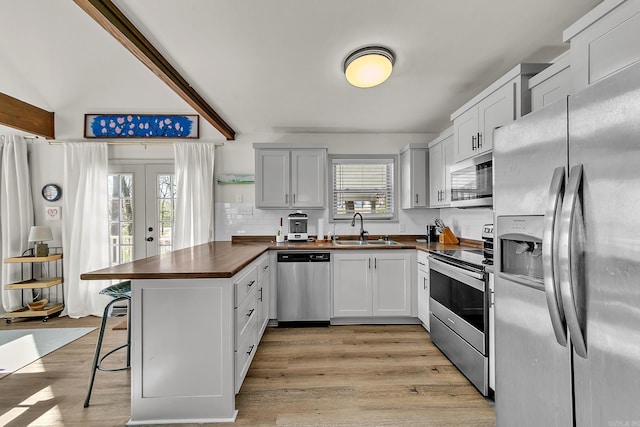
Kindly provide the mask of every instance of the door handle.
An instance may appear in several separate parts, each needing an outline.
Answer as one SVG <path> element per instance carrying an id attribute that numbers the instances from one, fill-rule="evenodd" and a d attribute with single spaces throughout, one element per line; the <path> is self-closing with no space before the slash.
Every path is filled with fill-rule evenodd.
<path id="1" fill-rule="evenodd" d="M 574 285 L 574 270 L 572 264 L 573 228 L 577 202 L 579 197 L 579 191 L 582 180 L 582 165 L 579 164 L 572 167 L 570 172 L 565 199 L 563 203 L 560 220 L 559 251 L 560 277 L 562 301 L 567 323 L 574 349 L 577 355 L 583 358 L 587 359 L 587 350 L 583 332 L 581 329 L 575 304 Z"/>
<path id="2" fill-rule="evenodd" d="M 147 242 L 151 242 L 155 239 L 152 237 L 147 237 L 146 240 Z"/>
<path id="3" fill-rule="evenodd" d="M 474 136 L 476 135 L 472 136 L 471 141 L 472 139 L 472 151 L 475 151 L 476 149 L 476 136 Z"/>
<path id="4" fill-rule="evenodd" d="M 556 279 L 558 276 L 556 259 L 557 255 L 554 246 L 554 240 L 556 224 L 559 226 L 559 221 L 560 207 L 562 203 L 562 195 L 564 188 L 564 181 L 565 167 L 557 167 L 554 171 L 549 190 L 549 195 L 544 220 L 544 225 L 542 243 L 542 253 L 544 284 L 545 293 L 551 321 L 557 342 L 565 348 L 567 344 L 566 325 L 564 312 L 561 301 L 560 288 L 556 283 Z"/>
<path id="5" fill-rule="evenodd" d="M 482 133 L 480 132 L 478 132 L 477 144 L 477 148 L 480 149 L 482 146 Z"/>

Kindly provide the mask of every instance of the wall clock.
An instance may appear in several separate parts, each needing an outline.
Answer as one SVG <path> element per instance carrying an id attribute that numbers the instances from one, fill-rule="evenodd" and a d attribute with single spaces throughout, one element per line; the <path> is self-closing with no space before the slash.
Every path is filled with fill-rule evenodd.
<path id="1" fill-rule="evenodd" d="M 62 194 L 62 190 L 61 189 L 58 185 L 54 184 L 46 184 L 42 189 L 42 195 L 45 200 L 50 201 L 55 201 L 59 200 Z"/>

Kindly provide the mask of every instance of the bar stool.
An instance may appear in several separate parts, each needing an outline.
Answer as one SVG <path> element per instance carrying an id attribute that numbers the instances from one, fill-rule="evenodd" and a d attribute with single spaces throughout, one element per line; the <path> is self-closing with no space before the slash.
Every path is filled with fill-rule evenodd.
<path id="1" fill-rule="evenodd" d="M 89 386 L 84 405 L 85 409 L 89 404 L 96 372 L 96 369 L 107 372 L 112 372 L 130 369 L 131 339 L 131 329 L 130 325 L 131 313 L 131 281 L 123 281 L 103 289 L 98 293 L 114 297 L 105 307 L 98 339 L 94 356 Z M 104 356 L 100 357 L 101 348 L 109 312 L 112 306 L 117 302 L 125 300 L 129 302 L 129 306 L 127 316 L 127 342 L 107 352 Z M 127 359 L 125 367 L 110 369 L 102 368 L 102 364 L 103 360 L 115 352 L 127 347 Z"/>

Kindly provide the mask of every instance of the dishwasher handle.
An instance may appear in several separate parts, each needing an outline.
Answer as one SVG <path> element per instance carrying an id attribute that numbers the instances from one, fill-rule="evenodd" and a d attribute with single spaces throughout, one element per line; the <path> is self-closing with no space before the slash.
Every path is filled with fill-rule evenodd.
<path id="1" fill-rule="evenodd" d="M 279 252 L 277 256 L 277 263 L 298 262 L 330 262 L 330 252 L 295 252 Z"/>

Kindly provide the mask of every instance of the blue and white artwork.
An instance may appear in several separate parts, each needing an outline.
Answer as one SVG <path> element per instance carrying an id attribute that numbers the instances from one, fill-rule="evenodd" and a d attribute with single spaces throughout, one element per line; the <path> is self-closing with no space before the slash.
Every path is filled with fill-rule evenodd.
<path id="1" fill-rule="evenodd" d="M 85 114 L 85 138 L 198 138 L 198 131 L 199 115 L 163 115 L 129 114 Z"/>

